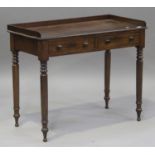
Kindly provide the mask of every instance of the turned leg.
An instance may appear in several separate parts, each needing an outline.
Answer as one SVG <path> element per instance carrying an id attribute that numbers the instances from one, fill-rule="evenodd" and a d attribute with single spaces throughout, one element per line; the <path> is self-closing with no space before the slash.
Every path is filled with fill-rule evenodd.
<path id="1" fill-rule="evenodd" d="M 19 125 L 18 120 L 20 116 L 19 111 L 19 66 L 18 61 L 19 63 L 18 56 L 18 51 L 12 51 L 13 57 L 12 63 L 12 67 L 13 83 L 13 94 L 14 110 L 15 126 L 18 127 Z"/>
<path id="2" fill-rule="evenodd" d="M 40 77 L 41 83 L 41 104 L 42 120 L 42 127 L 43 137 L 43 141 L 46 142 L 47 140 L 48 124 L 48 83 L 47 68 L 47 61 L 43 61 L 39 62 L 41 63 L 41 73 Z"/>
<path id="3" fill-rule="evenodd" d="M 109 108 L 109 104 L 110 96 L 109 97 L 110 89 L 110 72 L 111 58 L 111 54 L 110 50 L 106 50 L 105 55 L 105 75 L 104 73 L 105 76 L 104 82 L 105 81 L 104 87 L 105 85 L 105 89 L 104 92 L 105 90 L 105 95 L 104 100 L 105 98 L 105 105 L 106 103 L 105 108 L 108 109 Z"/>
<path id="4" fill-rule="evenodd" d="M 136 101 L 137 109 L 136 107 L 137 117 L 137 121 L 140 121 L 141 119 L 141 115 L 140 117 L 142 110 L 142 106 L 141 108 L 142 102 L 142 85 L 143 77 L 142 79 L 143 75 L 143 48 L 139 47 L 137 47 L 137 56 L 136 71 Z"/>

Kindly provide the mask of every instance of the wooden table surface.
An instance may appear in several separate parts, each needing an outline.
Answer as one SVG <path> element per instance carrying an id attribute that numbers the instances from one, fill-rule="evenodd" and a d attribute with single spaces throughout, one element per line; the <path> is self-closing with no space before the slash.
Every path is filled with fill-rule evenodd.
<path id="1" fill-rule="evenodd" d="M 24 35 L 32 35 L 32 36 L 44 39 L 53 38 L 58 38 L 62 37 L 83 35 L 94 34 L 111 32 L 118 31 L 122 31 L 139 29 L 143 29 L 147 26 L 146 25 L 144 21 L 135 20 L 127 18 L 124 18 L 112 15 L 106 15 L 102 16 L 99 16 L 89 17 L 64 20 L 46 21 L 28 23 L 16 24 L 8 25 L 8 30 L 13 31 L 16 33 L 18 32 Z"/>

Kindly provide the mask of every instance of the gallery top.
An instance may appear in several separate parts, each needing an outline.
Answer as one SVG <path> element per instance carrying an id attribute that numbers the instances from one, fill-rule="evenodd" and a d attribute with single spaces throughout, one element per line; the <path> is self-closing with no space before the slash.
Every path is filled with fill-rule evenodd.
<path id="1" fill-rule="evenodd" d="M 146 24 L 144 21 L 133 19 L 111 15 L 102 15 L 98 16 L 85 17 L 77 18 L 66 19 L 58 20 L 44 21 L 25 23 L 13 24 L 9 24 L 7 28 L 10 33 L 15 33 L 13 34 L 21 35 L 27 37 L 39 39 L 51 39 L 65 37 L 73 36 L 88 35 L 93 35 L 101 33 L 105 33 L 122 31 L 126 31 L 140 29 L 144 29 L 146 28 Z"/>

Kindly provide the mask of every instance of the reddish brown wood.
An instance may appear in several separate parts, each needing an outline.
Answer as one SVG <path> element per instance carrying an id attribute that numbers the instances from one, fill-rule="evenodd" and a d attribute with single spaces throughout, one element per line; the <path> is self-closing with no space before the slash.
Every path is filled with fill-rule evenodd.
<path id="1" fill-rule="evenodd" d="M 10 34 L 10 48 L 12 52 L 12 70 L 13 86 L 13 103 L 14 115 L 13 115 L 15 119 L 15 126 L 17 127 L 19 126 L 19 122 L 18 121 L 20 116 L 19 111 L 20 107 L 19 106 L 19 60 L 18 55 L 19 51 L 17 50 L 16 50 L 15 46 L 15 42 L 14 35 Z"/>
<path id="2" fill-rule="evenodd" d="M 98 39 L 98 50 L 108 49 L 112 49 L 126 47 L 131 47 L 139 45 L 140 39 L 140 34 L 141 32 L 137 30 L 133 31 L 130 31 L 118 33 L 113 33 L 106 35 L 101 35 Z"/>
<path id="3" fill-rule="evenodd" d="M 136 99 L 137 109 L 136 107 L 137 115 L 137 120 L 140 121 L 141 119 L 140 114 L 141 116 L 142 109 L 141 104 L 142 106 L 142 89 L 143 73 L 143 48 L 141 47 L 137 47 L 137 60 L 136 71 L 137 69 L 136 74 Z"/>
<path id="4" fill-rule="evenodd" d="M 29 37 L 33 37 L 42 39 L 46 39 L 59 38 L 68 36 L 77 36 L 85 34 L 86 35 L 101 33 L 105 33 L 121 31 L 127 31 L 132 30 L 143 29 L 146 27 L 146 23 L 143 21 L 132 19 L 117 16 L 111 15 L 103 15 L 99 16 L 85 17 L 80 18 L 68 19 L 59 20 L 51 21 L 46 21 L 29 23 L 25 23 L 8 25 L 8 30 L 15 33 L 20 33 L 20 35 L 28 35 Z"/>
<path id="5" fill-rule="evenodd" d="M 105 91 L 104 89 L 105 93 L 105 97 L 104 97 L 106 105 L 105 108 L 108 109 L 109 108 L 109 104 L 110 96 L 109 97 L 110 89 L 110 72 L 111 58 L 111 51 L 110 50 L 106 50 L 105 55 L 105 85 L 104 83 L 105 87 Z"/>
<path id="6" fill-rule="evenodd" d="M 18 56 L 18 51 L 12 51 L 13 57 L 12 67 L 13 81 L 13 94 L 14 110 L 15 126 L 18 127 L 19 125 L 18 120 L 20 116 L 19 111 L 19 71 Z"/>
<path id="7" fill-rule="evenodd" d="M 38 41 L 34 39 L 25 37 L 24 36 L 14 35 L 13 37 L 15 42 L 14 47 L 14 49 L 20 51 L 18 50 L 22 51 L 26 51 L 25 52 L 36 56 L 38 55 L 37 46 Z"/>
<path id="8" fill-rule="evenodd" d="M 50 57 L 72 54 L 92 52 L 106 50 L 105 55 L 105 96 L 106 108 L 109 108 L 108 104 L 110 99 L 109 92 L 110 94 L 110 69 L 111 55 L 110 50 L 116 48 L 133 47 L 137 47 L 137 82 L 136 86 L 137 94 L 136 100 L 137 106 L 136 110 L 138 116 L 138 120 L 140 120 L 142 97 L 142 63 L 143 65 L 142 56 L 142 49 L 145 45 L 145 35 L 146 23 L 143 21 L 132 19 L 111 15 L 105 15 L 101 16 L 97 16 L 68 19 L 49 21 L 45 21 L 28 23 L 14 24 L 8 25 L 8 30 L 10 33 L 10 42 L 11 51 L 13 51 L 13 73 L 14 107 L 14 114 L 16 122 L 16 126 L 18 126 L 19 110 L 19 74 L 18 55 L 18 51 L 20 51 L 37 56 L 40 62 L 41 68 L 40 83 L 41 81 L 41 100 L 42 122 L 43 141 L 47 141 L 48 123 L 48 91 L 47 62 Z"/>
<path id="9" fill-rule="evenodd" d="M 42 120 L 42 126 L 43 138 L 44 136 L 43 141 L 46 142 L 47 140 L 48 124 L 48 83 L 47 68 L 47 61 L 40 61 L 41 67 L 41 73 L 40 77 L 41 83 L 41 104 Z"/>
<path id="10" fill-rule="evenodd" d="M 57 39 L 49 41 L 49 55 L 52 56 L 69 55 L 67 54 L 83 53 L 93 51 L 94 51 L 95 47 L 94 49 L 94 37 L 72 37 L 68 39 L 68 38 Z"/>
<path id="11" fill-rule="evenodd" d="M 75 23 L 88 21 L 97 20 L 111 19 L 115 19 L 121 21 L 127 21 L 128 23 L 129 19 L 131 23 L 141 25 L 146 26 L 146 23 L 145 22 L 140 20 L 123 17 L 107 14 L 109 15 L 100 15 L 96 16 L 84 17 L 75 18 L 63 19 L 54 20 L 46 21 L 40 21 L 28 23 L 13 24 L 9 27 L 7 28 L 17 28 L 17 26 L 22 29 L 23 27 L 26 28 L 32 27 L 36 27 L 40 26 L 38 27 L 49 25 L 58 25 L 56 24 L 60 25 L 70 23 Z M 17 29 L 14 31 L 18 31 Z"/>

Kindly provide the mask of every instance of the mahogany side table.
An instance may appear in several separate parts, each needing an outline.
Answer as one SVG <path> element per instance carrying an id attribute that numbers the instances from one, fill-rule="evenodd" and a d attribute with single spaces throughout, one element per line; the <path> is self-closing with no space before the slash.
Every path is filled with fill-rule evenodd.
<path id="1" fill-rule="evenodd" d="M 46 142 L 47 140 L 48 124 L 48 86 L 47 63 L 50 57 L 60 56 L 64 55 L 82 53 L 101 51 L 105 50 L 105 83 L 104 87 L 105 97 L 105 108 L 108 108 L 110 97 L 110 75 L 111 53 L 111 49 L 119 48 L 132 47 L 136 47 L 137 51 L 136 76 L 136 102 L 137 120 L 140 121 L 141 119 L 140 115 L 142 110 L 141 106 L 142 102 L 142 89 L 143 55 L 143 49 L 145 46 L 145 34 L 146 24 L 144 21 L 126 18 L 113 15 L 101 15 L 97 16 L 67 19 L 47 21 L 43 21 L 27 23 L 15 24 L 11 24 L 7 26 L 8 31 L 10 34 L 10 46 L 13 56 L 12 72 L 13 74 L 13 93 L 14 109 L 15 127 L 19 126 L 18 121 L 20 116 L 19 111 L 19 64 L 18 55 L 19 51 L 20 51 L 37 56 L 40 62 L 40 66 L 41 102 L 42 123 L 43 141 Z"/>

